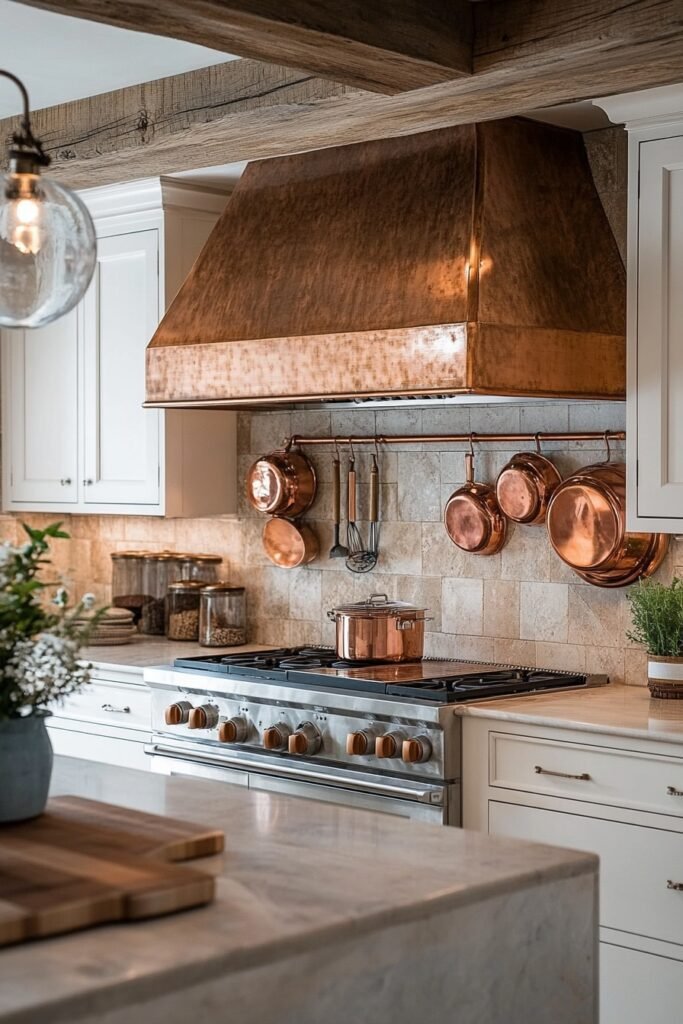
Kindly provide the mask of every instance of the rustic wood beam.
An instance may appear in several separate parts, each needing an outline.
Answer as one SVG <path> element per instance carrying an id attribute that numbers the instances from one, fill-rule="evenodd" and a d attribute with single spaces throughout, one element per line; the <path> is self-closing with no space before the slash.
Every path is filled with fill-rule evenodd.
<path id="1" fill-rule="evenodd" d="M 683 80 L 683 0 L 635 0 L 622 7 L 622 0 L 584 0 L 560 6 L 553 0 L 504 0 L 491 6 L 487 34 L 480 26 L 475 64 L 481 64 L 472 76 L 393 96 L 362 93 L 297 73 L 244 60 L 45 110 L 36 115 L 36 131 L 45 135 L 54 160 L 53 174 L 76 186 L 89 186 L 239 160 L 250 160 L 432 130 L 458 124 L 517 115 L 531 109 L 619 92 L 672 84 Z M 593 11 L 593 34 L 582 23 L 571 29 L 578 4 L 586 16 Z M 567 37 L 563 50 L 554 39 L 564 31 Z M 0 132 L 8 134 L 11 124 L 0 121 Z M 517 9 L 520 19 L 507 21 Z"/>
<path id="2" fill-rule="evenodd" d="M 108 0 L 21 0 L 31 6 L 120 27 L 184 40 L 226 52 L 303 70 L 370 91 L 393 93 L 442 82 L 472 72 L 472 5 L 466 0 L 377 0 L 327 0 L 163 0 L 128 0 L 124 3 L 113 3 Z"/>

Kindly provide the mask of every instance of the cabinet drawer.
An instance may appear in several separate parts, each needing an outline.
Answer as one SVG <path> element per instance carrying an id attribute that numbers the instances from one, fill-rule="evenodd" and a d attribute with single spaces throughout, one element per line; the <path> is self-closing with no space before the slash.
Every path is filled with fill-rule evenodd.
<path id="1" fill-rule="evenodd" d="M 622 823 L 568 813 L 489 801 L 489 829 L 491 833 L 596 853 L 600 859 L 600 922 L 602 926 L 683 945 L 683 892 L 667 888 L 667 880 L 683 884 L 683 836 L 677 832 Z"/>
<path id="2" fill-rule="evenodd" d="M 146 688 L 132 686 L 112 681 L 93 680 L 83 691 L 70 697 L 64 704 L 56 710 L 54 717 L 56 725 L 62 719 L 90 722 L 94 725 L 104 724 L 118 728 L 127 728 L 149 732 L 151 727 L 151 694 Z"/>
<path id="3" fill-rule="evenodd" d="M 489 782 L 491 786 L 618 806 L 683 817 L 683 759 L 503 733 L 489 732 Z"/>
<path id="4" fill-rule="evenodd" d="M 602 942 L 600 949 L 600 1020 L 601 1024 L 653 1024 L 669 1024 L 680 1019 L 683 1005 L 683 962 Z"/>
<path id="5" fill-rule="evenodd" d="M 54 753 L 58 755 L 83 759 L 124 767 L 148 771 L 150 767 L 151 758 L 145 751 L 144 743 L 134 739 L 125 739 L 73 731 L 66 728 L 49 727 L 49 731 Z"/>

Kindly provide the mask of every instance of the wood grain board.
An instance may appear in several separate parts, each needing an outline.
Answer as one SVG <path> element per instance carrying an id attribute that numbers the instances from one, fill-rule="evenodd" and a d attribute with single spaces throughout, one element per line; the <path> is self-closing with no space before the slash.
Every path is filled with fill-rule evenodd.
<path id="1" fill-rule="evenodd" d="M 194 824 L 75 797 L 63 797 L 51 800 L 45 814 L 28 822 L 0 827 L 0 946 L 90 927 L 97 924 L 158 916 L 208 903 L 214 896 L 214 877 L 192 868 L 176 866 L 175 862 L 221 853 L 224 841 L 223 833 Z"/>

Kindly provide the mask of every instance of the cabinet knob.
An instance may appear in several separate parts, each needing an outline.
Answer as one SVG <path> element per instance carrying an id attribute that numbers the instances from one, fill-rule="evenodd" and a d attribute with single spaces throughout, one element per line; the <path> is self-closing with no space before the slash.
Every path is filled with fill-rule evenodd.
<path id="1" fill-rule="evenodd" d="M 242 742 L 246 739 L 248 728 L 247 723 L 244 718 L 238 717 L 234 717 L 225 722 L 220 725 L 218 736 L 219 740 L 224 743 L 237 743 Z"/>
<path id="2" fill-rule="evenodd" d="M 86 486 L 92 486 L 93 484 L 93 479 L 84 479 L 83 481 L 83 485 Z"/>
<path id="3" fill-rule="evenodd" d="M 68 477 L 60 479 L 60 485 L 63 486 L 70 486 L 72 483 L 72 479 Z"/>
<path id="4" fill-rule="evenodd" d="M 186 723 L 188 721 L 189 713 L 192 709 L 192 705 L 187 701 L 182 701 L 171 704 L 167 707 L 164 714 L 165 722 L 168 725 L 174 726 Z"/>

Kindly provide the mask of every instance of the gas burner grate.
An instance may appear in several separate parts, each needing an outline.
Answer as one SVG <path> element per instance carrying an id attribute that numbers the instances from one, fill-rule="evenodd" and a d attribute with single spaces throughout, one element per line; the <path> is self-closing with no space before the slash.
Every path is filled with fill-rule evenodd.
<path id="1" fill-rule="evenodd" d="M 521 669 L 516 669 L 457 676 L 432 680 L 426 680 L 404 685 L 392 684 L 387 686 L 386 693 L 443 703 L 453 703 L 497 697 L 511 696 L 586 685 L 586 676 L 582 674 L 562 673 L 540 670 Z"/>

